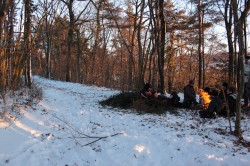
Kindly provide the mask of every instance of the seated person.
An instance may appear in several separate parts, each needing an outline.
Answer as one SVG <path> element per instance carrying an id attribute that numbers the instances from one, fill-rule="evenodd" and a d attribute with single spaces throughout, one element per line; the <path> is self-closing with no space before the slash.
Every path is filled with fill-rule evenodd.
<path id="1" fill-rule="evenodd" d="M 210 87 L 205 87 L 204 90 L 204 92 L 209 93 L 207 94 L 211 95 L 211 91 Z"/>
<path id="2" fill-rule="evenodd" d="M 202 89 L 199 90 L 200 100 L 201 98 L 200 103 L 205 108 L 203 109 L 207 109 L 209 104 L 211 101 L 211 94 L 209 86 L 208 88 L 207 86 L 204 90 Z"/>
<path id="3" fill-rule="evenodd" d="M 199 112 L 201 118 L 215 118 L 216 116 L 216 114 L 220 113 L 221 105 L 222 104 L 220 99 L 218 95 L 218 91 L 217 90 L 213 90 L 211 93 L 211 102 L 209 104 L 207 109 Z"/>
<path id="4" fill-rule="evenodd" d="M 152 90 L 151 85 L 150 83 L 147 83 L 143 86 L 145 87 L 141 90 L 140 95 L 142 99 L 145 99 L 153 97 L 157 98 L 158 96 L 158 94 L 154 91 Z"/>
<path id="5" fill-rule="evenodd" d="M 178 92 L 173 91 L 170 96 L 169 98 L 170 102 L 171 105 L 175 107 L 179 107 L 180 105 L 180 98 L 177 93 Z"/>

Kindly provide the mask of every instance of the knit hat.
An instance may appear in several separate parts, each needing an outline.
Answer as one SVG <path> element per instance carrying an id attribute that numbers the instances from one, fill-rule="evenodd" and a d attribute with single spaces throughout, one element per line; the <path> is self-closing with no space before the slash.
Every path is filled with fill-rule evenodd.
<path id="1" fill-rule="evenodd" d="M 235 87 L 229 87 L 228 90 L 233 93 L 235 93 L 236 89 Z"/>
<path id="2" fill-rule="evenodd" d="M 210 93 L 210 87 L 205 87 L 204 90 L 205 92 Z"/>
<path id="3" fill-rule="evenodd" d="M 228 83 L 224 82 L 223 82 L 222 86 L 225 86 L 223 87 L 228 88 Z"/>
<path id="4" fill-rule="evenodd" d="M 217 90 L 213 90 L 211 93 L 212 96 L 218 96 L 218 91 Z"/>
<path id="5" fill-rule="evenodd" d="M 148 89 L 151 88 L 151 84 L 150 83 L 146 83 L 144 86 L 144 89 Z"/>
<path id="6" fill-rule="evenodd" d="M 189 84 L 194 84 L 194 82 L 195 81 L 191 80 L 190 79 Z"/>

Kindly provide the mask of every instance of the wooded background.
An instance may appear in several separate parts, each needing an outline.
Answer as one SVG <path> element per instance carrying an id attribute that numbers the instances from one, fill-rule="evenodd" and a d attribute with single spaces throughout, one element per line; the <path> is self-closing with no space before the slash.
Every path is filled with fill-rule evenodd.
<path id="1" fill-rule="evenodd" d="M 225 81 L 232 85 L 237 87 L 238 96 L 242 96 L 244 80 L 244 61 L 248 54 L 248 45 L 247 40 L 249 35 L 247 18 L 250 7 L 250 0 L 184 0 L 180 1 L 164 0 L 56 0 L 0 0 L 0 88 L 2 97 L 9 90 L 15 90 L 23 80 L 29 88 L 32 84 L 32 74 L 37 74 L 53 79 L 102 86 L 124 90 L 139 90 L 145 82 L 151 83 L 155 89 L 161 92 L 181 91 L 190 79 L 195 80 L 197 89 L 218 84 Z M 222 31 L 215 30 L 215 26 L 221 26 Z"/>

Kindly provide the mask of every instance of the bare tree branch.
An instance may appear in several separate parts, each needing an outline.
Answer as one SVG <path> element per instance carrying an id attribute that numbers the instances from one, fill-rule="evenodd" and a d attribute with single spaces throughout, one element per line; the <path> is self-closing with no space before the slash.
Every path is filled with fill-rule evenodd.
<path id="1" fill-rule="evenodd" d="M 67 122 L 54 114 L 49 113 L 51 114 L 51 115 L 57 119 L 65 124 L 68 128 L 65 129 L 69 129 L 68 130 L 72 136 L 73 137 L 69 137 L 67 138 L 71 138 L 75 140 L 77 144 L 78 144 L 82 147 L 87 146 L 94 143 L 98 141 L 109 137 L 113 137 L 119 135 L 119 134 L 123 134 L 123 132 L 119 132 L 111 135 L 103 136 L 92 136 L 85 134 L 78 130 L 73 127 Z M 81 139 L 79 138 L 85 138 L 96 139 L 90 142 L 85 144 L 81 144 L 77 139 Z M 77 134 L 80 136 L 75 136 L 75 134 Z"/>

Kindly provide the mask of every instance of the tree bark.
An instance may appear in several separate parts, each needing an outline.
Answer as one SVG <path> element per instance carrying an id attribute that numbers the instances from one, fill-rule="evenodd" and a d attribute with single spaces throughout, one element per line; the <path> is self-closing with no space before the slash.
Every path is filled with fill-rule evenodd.
<path id="1" fill-rule="evenodd" d="M 67 4 L 69 12 L 69 16 L 70 20 L 68 34 L 68 47 L 67 58 L 66 75 L 66 80 L 67 82 L 71 82 L 72 72 L 72 60 L 71 56 L 72 52 L 71 49 L 72 51 L 73 38 L 74 24 L 74 20 L 73 5 L 73 1 L 75 0 L 69 0 L 69 2 Z"/>
<path id="2" fill-rule="evenodd" d="M 235 28 L 235 33 L 238 38 L 238 51 L 239 49 L 238 57 L 237 76 L 238 92 L 237 96 L 236 111 L 235 133 L 239 138 L 242 138 L 241 123 L 241 97 L 243 93 L 244 83 L 244 65 L 243 61 L 244 49 L 244 45 L 243 28 L 243 24 L 246 17 L 250 9 L 250 0 L 247 1 L 244 10 L 241 14 L 240 18 L 239 19 L 238 12 L 238 4 L 237 0 L 232 0 L 233 12 L 234 12 Z"/>
<path id="3" fill-rule="evenodd" d="M 51 28 L 48 17 L 48 0 L 46 0 L 45 3 L 45 29 L 46 33 L 45 31 L 46 43 L 46 48 L 45 52 L 46 56 L 46 75 L 45 73 L 46 78 L 50 78 L 51 76 L 51 49 L 52 45 L 51 36 Z"/>
<path id="4" fill-rule="evenodd" d="M 141 88 L 141 86 L 142 86 L 144 82 L 144 78 L 143 67 L 144 63 L 143 52 L 141 40 L 141 31 L 144 11 L 145 4 L 145 0 L 142 0 L 141 5 L 140 17 L 139 18 L 137 34 L 138 50 L 138 74 L 137 89 Z"/>
<path id="5" fill-rule="evenodd" d="M 157 51 L 158 55 L 158 69 L 160 80 L 160 90 L 159 90 L 162 95 L 164 92 L 165 87 L 164 86 L 164 64 L 165 58 L 164 60 L 165 50 L 165 27 L 164 10 L 164 0 L 159 0 L 158 4 L 156 6 L 156 25 L 158 25 L 154 28 L 158 29 L 159 27 L 159 32 L 156 31 L 157 35 L 156 42 Z"/>
<path id="6" fill-rule="evenodd" d="M 24 31 L 24 53 L 26 61 L 26 66 L 25 71 L 26 71 L 25 75 L 26 81 L 26 85 L 29 87 L 31 87 L 32 82 L 31 67 L 31 40 L 30 42 L 31 34 L 31 1 L 29 0 L 24 0 L 25 8 L 25 14 Z"/>
<path id="7" fill-rule="evenodd" d="M 198 80 L 198 88 L 201 88 L 202 84 L 202 68 L 203 64 L 202 55 L 202 34 L 203 30 L 202 19 L 202 0 L 199 0 L 198 7 L 198 12 L 199 28 L 199 37 L 198 52 L 199 61 Z"/>

